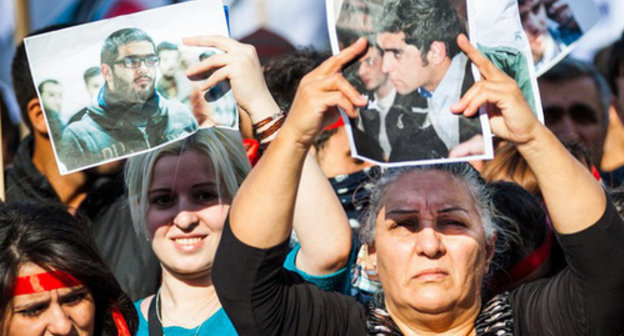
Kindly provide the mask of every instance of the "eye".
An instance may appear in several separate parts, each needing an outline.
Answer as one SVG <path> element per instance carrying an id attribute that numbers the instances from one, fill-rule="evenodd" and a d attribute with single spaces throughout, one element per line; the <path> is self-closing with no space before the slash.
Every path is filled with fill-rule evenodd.
<path id="1" fill-rule="evenodd" d="M 195 194 L 195 199 L 199 201 L 204 203 L 208 203 L 216 201 L 220 198 L 219 197 L 217 193 L 212 191 L 200 191 Z"/>
<path id="2" fill-rule="evenodd" d="M 467 227 L 468 229 L 468 225 L 465 221 L 457 219 L 453 219 L 449 218 L 450 219 L 440 219 L 438 222 L 438 229 L 443 232 L 449 233 L 452 232 L 463 232 Z"/>
<path id="3" fill-rule="evenodd" d="M 159 207 L 166 207 L 172 205 L 175 201 L 175 199 L 173 195 L 169 193 L 165 193 L 161 194 L 153 195 L 149 200 L 150 205 L 153 205 Z"/>
<path id="4" fill-rule="evenodd" d="M 82 290 L 80 291 L 76 291 L 63 297 L 59 300 L 61 304 L 74 305 L 75 305 L 82 301 L 87 295 L 88 294 L 86 290 Z"/>
<path id="5" fill-rule="evenodd" d="M 407 230 L 411 232 L 413 232 L 417 230 L 419 226 L 419 223 L 417 219 L 403 219 L 405 220 L 400 220 L 396 222 L 395 223 L 391 228 L 392 229 Z"/>
<path id="6" fill-rule="evenodd" d="M 38 303 L 31 306 L 18 310 L 17 313 L 26 317 L 33 318 L 38 316 L 45 311 L 47 307 L 47 303 Z"/>

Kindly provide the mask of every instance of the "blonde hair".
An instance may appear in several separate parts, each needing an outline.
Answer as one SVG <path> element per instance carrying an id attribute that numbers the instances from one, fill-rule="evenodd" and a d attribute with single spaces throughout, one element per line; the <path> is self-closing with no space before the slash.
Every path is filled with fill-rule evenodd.
<path id="1" fill-rule="evenodd" d="M 172 155 L 180 156 L 187 151 L 195 151 L 205 156 L 207 165 L 212 164 L 212 168 L 217 178 L 217 188 L 220 199 L 233 198 L 239 187 L 251 168 L 239 135 L 237 131 L 218 127 L 211 127 L 202 129 L 182 140 L 167 145 L 150 152 L 129 159 L 125 167 L 125 179 L 131 215 L 135 229 L 140 236 L 149 237 L 147 229 L 146 217 L 148 208 L 148 193 L 152 180 L 154 165 L 160 157 Z"/>

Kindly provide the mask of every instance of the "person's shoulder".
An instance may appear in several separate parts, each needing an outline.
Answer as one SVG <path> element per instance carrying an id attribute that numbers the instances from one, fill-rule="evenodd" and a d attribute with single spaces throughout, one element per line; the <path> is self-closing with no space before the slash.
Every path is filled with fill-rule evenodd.
<path id="1" fill-rule="evenodd" d="M 139 319 L 142 320 L 142 319 L 147 320 L 146 318 L 149 314 L 149 307 L 151 303 L 155 296 L 156 295 L 151 295 L 149 296 L 139 300 L 134 303 L 135 309 L 136 309 L 139 316 Z"/>
<path id="2" fill-rule="evenodd" d="M 505 56 L 510 57 L 518 57 L 524 55 L 519 49 L 509 46 L 486 46 L 479 44 L 477 46 L 479 50 L 488 58 Z"/>

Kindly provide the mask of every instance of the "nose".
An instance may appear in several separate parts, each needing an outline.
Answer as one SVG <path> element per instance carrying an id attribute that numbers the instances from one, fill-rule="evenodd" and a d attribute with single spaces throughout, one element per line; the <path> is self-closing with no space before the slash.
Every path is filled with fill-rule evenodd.
<path id="1" fill-rule="evenodd" d="M 572 119 L 568 114 L 564 114 L 559 121 L 555 123 L 548 126 L 551 130 L 560 140 L 568 142 L 575 143 L 580 140 L 580 136 L 575 123 Z"/>
<path id="2" fill-rule="evenodd" d="M 546 23 L 540 16 L 530 13 L 525 26 L 529 33 L 533 35 L 540 35 L 545 33 L 546 29 L 545 25 Z"/>
<path id="3" fill-rule="evenodd" d="M 434 228 L 426 227 L 421 230 L 416 238 L 417 239 L 416 246 L 416 253 L 419 255 L 434 259 L 444 255 L 446 251 L 439 232 L 437 232 Z"/>
<path id="4" fill-rule="evenodd" d="M 49 322 L 47 327 L 47 331 L 52 335 L 69 335 L 73 330 L 73 325 L 71 320 L 62 307 L 62 306 L 57 303 L 53 303 L 48 309 L 46 318 L 48 318 Z"/>
<path id="5" fill-rule="evenodd" d="M 197 215 L 194 211 L 185 210 L 181 210 L 176 216 L 173 221 L 173 224 L 179 228 L 183 231 L 192 231 L 199 221 L 199 217 Z"/>
<path id="6" fill-rule="evenodd" d="M 386 74 L 387 74 L 392 70 L 392 66 L 394 61 L 393 57 L 395 57 L 389 52 L 385 52 L 382 58 L 382 72 Z"/>

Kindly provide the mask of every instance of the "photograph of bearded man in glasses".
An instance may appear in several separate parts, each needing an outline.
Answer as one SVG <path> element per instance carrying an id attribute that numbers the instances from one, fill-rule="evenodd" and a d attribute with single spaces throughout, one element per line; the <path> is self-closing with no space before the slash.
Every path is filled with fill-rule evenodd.
<path id="1" fill-rule="evenodd" d="M 154 42 L 150 36 L 138 28 L 124 28 L 114 32 L 107 37 L 101 49 L 100 58 L 100 69 L 105 82 L 97 96 L 97 105 L 88 106 L 76 114 L 83 116 L 67 125 L 63 132 L 58 150 L 60 159 L 69 171 L 145 150 L 182 137 L 198 129 L 198 125 L 190 111 L 180 102 L 166 99 L 156 91 L 155 86 L 159 61 Z"/>

